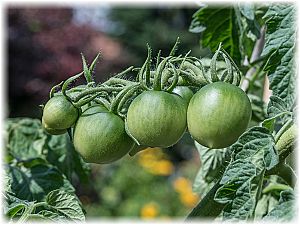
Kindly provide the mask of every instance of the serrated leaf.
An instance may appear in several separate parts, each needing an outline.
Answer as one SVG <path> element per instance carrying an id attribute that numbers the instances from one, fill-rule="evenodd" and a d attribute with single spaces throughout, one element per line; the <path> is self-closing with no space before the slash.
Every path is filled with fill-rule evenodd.
<path id="1" fill-rule="evenodd" d="M 279 96 L 286 104 L 289 110 L 295 105 L 295 92 L 296 70 L 295 59 L 296 31 L 295 7 L 291 4 L 272 4 L 264 16 L 267 27 L 266 38 L 266 42 L 262 53 L 262 57 L 268 56 L 268 59 L 264 69 L 268 71 L 268 75 L 270 80 L 270 89 L 273 90 L 273 95 Z"/>
<path id="2" fill-rule="evenodd" d="M 55 190 L 53 191 L 52 191 L 47 195 L 46 200 L 47 204 L 59 214 L 69 219 L 74 220 L 84 221 L 85 217 L 79 201 L 77 197 L 73 194 L 66 192 L 62 190 Z"/>
<path id="3" fill-rule="evenodd" d="M 208 47 L 214 52 L 222 41 L 223 47 L 238 64 L 240 64 L 241 58 L 239 47 L 239 39 L 238 28 L 235 19 L 235 15 L 233 7 L 213 7 L 203 6 L 193 15 L 193 19 L 189 30 L 192 32 L 201 32 L 202 36 L 201 41 L 203 46 Z"/>
<path id="4" fill-rule="evenodd" d="M 273 117 L 283 112 L 288 112 L 290 111 L 287 106 L 285 101 L 284 100 L 277 96 L 271 96 L 270 99 L 268 106 L 267 113 L 268 113 L 268 117 Z"/>
<path id="5" fill-rule="evenodd" d="M 249 94 L 247 94 L 249 98 L 251 103 L 252 113 L 252 117 L 251 119 L 256 121 L 259 122 L 263 121 L 266 117 L 266 115 L 265 111 L 266 105 L 262 99 L 262 98 L 259 97 L 255 95 L 251 94 L 247 93 Z"/>
<path id="6" fill-rule="evenodd" d="M 290 118 L 292 114 L 288 108 L 286 102 L 283 101 L 280 97 L 276 96 L 271 96 L 270 99 L 267 110 L 267 113 L 269 118 L 264 121 L 263 121 L 262 125 L 271 131 L 273 131 L 275 126 L 276 122 L 281 125 L 282 125 Z"/>
<path id="7" fill-rule="evenodd" d="M 90 166 L 84 162 L 78 152 L 74 148 L 73 144 L 71 143 L 69 138 L 67 134 L 63 135 L 49 137 L 49 142 L 47 142 L 47 146 L 49 150 L 47 156 L 47 160 L 54 165 L 57 166 L 60 171 L 65 174 L 67 178 L 71 181 L 73 172 L 77 174 L 81 182 L 88 182 L 88 177 L 90 173 Z"/>
<path id="8" fill-rule="evenodd" d="M 32 158 L 36 158 L 38 156 L 43 157 L 43 152 L 47 137 L 43 132 L 41 128 L 41 121 L 34 119 L 30 119 L 24 118 L 26 119 L 11 119 L 7 121 L 6 132 L 7 130 L 8 138 L 6 148 L 9 153 L 19 160 L 27 160 Z"/>
<path id="9" fill-rule="evenodd" d="M 231 163 L 226 169 L 222 178 L 220 182 L 223 186 L 217 190 L 215 197 L 215 200 L 221 203 L 226 203 L 231 202 L 233 198 L 234 199 L 236 192 L 238 188 L 245 184 L 248 180 L 255 176 L 256 176 L 256 169 L 255 165 L 250 162 L 246 160 L 239 159 Z"/>
<path id="10" fill-rule="evenodd" d="M 232 202 L 226 205 L 223 211 L 223 219 L 230 221 L 238 221 L 247 220 L 252 214 L 254 210 L 255 204 L 255 198 L 251 193 L 251 180 L 248 180 L 240 186 L 240 187 L 236 192 L 236 194 Z"/>
<path id="11" fill-rule="evenodd" d="M 21 199 L 25 199 L 30 201 L 37 200 L 39 201 L 44 199 L 47 194 L 54 189 L 62 188 L 71 192 L 75 190 L 73 187 L 65 177 L 55 168 L 49 165 L 36 165 L 30 168 L 20 167 L 8 165 L 8 172 L 12 179 L 11 188 L 17 197 Z"/>
<path id="12" fill-rule="evenodd" d="M 204 47 L 209 47 L 212 51 L 216 51 L 220 42 L 222 43 L 224 48 L 239 66 L 241 65 L 243 60 L 246 55 L 250 57 L 256 39 L 260 37 L 260 27 L 255 18 L 255 7 L 250 4 L 240 4 L 239 8 L 230 6 L 215 7 L 213 6 L 203 6 L 193 15 L 193 19 L 189 29 L 192 32 L 202 34 L 200 41 Z"/>
<path id="13" fill-rule="evenodd" d="M 193 191 L 198 193 L 202 196 L 204 196 L 209 189 L 215 184 L 216 180 L 216 179 L 222 171 L 223 168 L 227 165 L 228 161 L 230 158 L 230 150 L 225 148 L 226 149 L 209 149 L 203 146 L 196 142 L 195 141 L 195 145 L 199 153 L 201 164 L 201 166 L 196 176 L 195 180 L 193 184 Z"/>
<path id="14" fill-rule="evenodd" d="M 253 127 L 243 134 L 231 148 L 233 152 L 232 161 L 226 169 L 220 182 L 222 185 L 217 191 L 215 195 L 215 200 L 220 203 L 227 203 L 223 211 L 223 219 L 232 221 L 241 220 L 246 220 L 253 216 L 256 203 L 256 195 L 260 188 L 260 184 L 263 180 L 264 172 L 267 168 L 271 168 L 278 163 L 279 159 L 274 147 L 275 144 L 272 136 L 266 128 L 258 127 Z"/>
<path id="15" fill-rule="evenodd" d="M 270 169 L 276 165 L 279 161 L 279 158 L 275 149 L 274 139 L 272 135 L 270 134 L 268 129 L 261 127 L 253 127 L 242 135 L 236 143 L 232 147 L 234 153 L 234 160 L 241 159 L 251 159 L 252 156 L 252 163 L 253 161 L 253 156 L 257 154 L 259 151 L 263 152 L 264 162 L 264 166 L 266 169 Z M 258 167 L 261 165 L 257 164 L 255 165 Z M 259 169 L 264 169 L 263 167 Z"/>
<path id="16" fill-rule="evenodd" d="M 279 202 L 269 214 L 263 218 L 263 221 L 267 221 L 280 222 L 288 222 L 295 218 L 296 213 L 295 204 L 295 198 L 292 190 L 286 190 L 281 192 Z"/>
<path id="17" fill-rule="evenodd" d="M 65 216 L 61 215 L 58 213 L 47 210 L 42 210 L 37 214 L 35 215 L 39 215 L 42 220 L 45 220 L 55 222 L 68 222 L 69 220 Z"/>

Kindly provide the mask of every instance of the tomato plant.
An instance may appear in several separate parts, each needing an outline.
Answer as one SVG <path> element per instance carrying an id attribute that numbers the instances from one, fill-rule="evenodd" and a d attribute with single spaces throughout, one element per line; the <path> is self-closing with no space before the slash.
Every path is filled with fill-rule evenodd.
<path id="1" fill-rule="evenodd" d="M 247 128 L 251 118 L 252 110 L 250 101 L 245 93 L 239 88 L 233 85 L 223 82 L 217 82 L 205 86 L 194 95 L 190 102 L 187 114 L 188 128 L 190 133 L 197 142 L 209 148 L 223 148 L 232 145 Z"/>
<path id="2" fill-rule="evenodd" d="M 119 160 L 127 154 L 133 156 L 146 147 L 157 147 L 166 148 L 176 144 L 186 131 L 191 135 L 200 157 L 201 165 L 195 180 L 193 189 L 203 197 L 187 217 L 187 221 L 195 218 L 231 221 L 276 220 L 289 221 L 296 215 L 294 190 L 296 179 L 292 154 L 295 147 L 297 127 L 295 123 L 295 89 L 296 69 L 294 60 L 296 39 L 295 6 L 287 4 L 272 4 L 267 7 L 260 7 L 251 4 L 245 5 L 222 7 L 203 6 L 194 15 L 190 30 L 201 34 L 201 44 L 210 49 L 212 54 L 204 58 L 193 57 L 189 51 L 184 55 L 176 55 L 179 43 L 179 38 L 168 55 L 163 57 L 160 50 L 155 58 L 149 45 L 146 60 L 141 67 L 130 67 L 98 85 L 94 80 L 93 73 L 98 55 L 89 66 L 82 55 L 83 68 L 81 72 L 54 86 L 50 92 L 50 99 L 45 105 L 41 123 L 37 121 L 33 130 L 25 126 L 29 121 L 16 122 L 17 125 L 8 124 L 7 165 L 10 180 L 7 185 L 8 205 L 7 215 L 25 222 L 31 217 L 48 217 L 54 213 L 56 218 L 61 215 L 72 220 L 83 219 L 82 210 L 74 194 L 74 189 L 68 182 L 72 174 L 66 173 L 64 165 L 55 163 L 68 156 L 57 153 L 51 156 L 51 140 L 59 140 L 41 130 L 42 125 L 49 134 L 58 134 L 66 132 L 74 147 L 71 152 L 72 157 L 82 168 L 85 164 L 82 160 L 91 163 L 106 164 Z M 74 203 L 79 213 L 78 217 L 57 210 L 61 198 Z M 23 192 L 24 181 L 17 178 L 26 176 L 28 181 L 36 176 L 43 181 L 39 189 L 31 183 Z M 61 185 L 51 188 L 44 183 L 50 175 L 55 176 Z M 23 151 L 19 145 L 28 133 L 33 134 Z M 83 75 L 86 83 L 82 86 L 70 85 Z M 16 207 L 13 202 L 15 197 L 20 204 Z M 48 164 L 54 158 L 54 165 Z M 30 204 L 23 201 L 30 199 Z"/>

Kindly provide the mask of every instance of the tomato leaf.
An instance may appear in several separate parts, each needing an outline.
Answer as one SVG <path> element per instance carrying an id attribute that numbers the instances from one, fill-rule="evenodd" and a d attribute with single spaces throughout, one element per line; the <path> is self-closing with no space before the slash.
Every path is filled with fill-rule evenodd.
<path id="1" fill-rule="evenodd" d="M 44 146 L 46 142 L 46 136 L 41 129 L 41 124 L 39 120 L 35 119 L 29 119 L 11 119 L 6 122 L 7 145 L 6 146 L 7 152 L 11 154 L 18 160 L 27 160 L 32 158 L 36 158 L 37 155 L 42 156 L 43 154 Z"/>
<path id="2" fill-rule="evenodd" d="M 46 202 L 50 208 L 56 212 L 58 214 L 69 219 L 73 220 L 77 220 L 84 221 L 85 219 L 84 213 L 81 207 L 81 205 L 76 195 L 67 192 L 63 190 L 53 190 L 48 194 L 46 198 Z M 49 212 L 44 212 L 44 214 L 47 213 L 49 214 Z"/>
<path id="3" fill-rule="evenodd" d="M 24 211 L 27 206 L 27 205 L 21 202 L 15 202 L 8 207 L 7 208 L 4 212 L 4 214 L 10 218 L 11 218 L 15 217 L 18 213 Z"/>
<path id="4" fill-rule="evenodd" d="M 201 43 L 205 47 L 209 47 L 212 51 L 216 51 L 218 47 L 220 42 L 222 42 L 224 48 L 236 62 L 240 63 L 241 58 L 239 50 L 239 44 L 233 44 L 239 42 L 238 38 L 239 36 L 237 32 L 238 30 L 236 22 L 234 16 L 234 9 L 231 7 L 223 7 L 215 8 L 211 7 L 203 6 L 193 15 L 193 19 L 189 29 L 191 33 L 192 32 L 202 33 Z"/>
<path id="5" fill-rule="evenodd" d="M 61 215 L 58 213 L 47 210 L 41 210 L 38 214 L 34 214 L 37 215 L 41 218 L 40 219 L 49 221 L 54 222 L 67 222 L 68 220 L 65 216 Z"/>
<path id="6" fill-rule="evenodd" d="M 31 201 L 35 200 L 39 201 L 44 199 L 47 194 L 54 189 L 59 189 L 57 188 L 65 189 L 71 192 L 74 192 L 74 189 L 67 179 L 66 179 L 64 175 L 59 172 L 56 168 L 50 165 L 44 164 L 46 165 L 38 164 L 40 165 L 35 165 L 31 168 L 27 168 L 22 166 L 14 166 L 8 165 L 8 174 L 12 177 L 11 188 L 17 197 L 21 199 L 25 199 Z"/>
<path id="7" fill-rule="evenodd" d="M 275 125 L 276 123 L 280 125 L 283 125 L 287 120 L 291 118 L 292 113 L 288 107 L 286 102 L 283 101 L 280 97 L 276 96 L 271 96 L 270 99 L 267 110 L 267 113 L 269 118 L 263 121 L 262 125 L 270 130 L 271 132 L 274 131 Z"/>
<path id="8" fill-rule="evenodd" d="M 226 169 L 220 182 L 221 186 L 217 191 L 215 195 L 215 201 L 222 203 L 226 203 L 222 213 L 223 219 L 235 221 L 240 220 L 246 220 L 253 217 L 254 212 L 257 201 L 256 196 L 260 189 L 263 179 L 265 170 L 273 167 L 278 164 L 279 158 L 275 149 L 275 145 L 273 137 L 266 128 L 258 127 L 253 127 L 243 134 L 234 145 L 231 146 L 233 153 L 231 162 Z"/>
<path id="9" fill-rule="evenodd" d="M 78 176 L 81 182 L 87 182 L 90 171 L 89 165 L 83 161 L 80 155 L 75 150 L 73 145 L 70 141 L 70 139 L 66 133 L 65 135 L 51 136 L 49 142 L 47 142 L 47 146 L 49 150 L 47 156 L 47 160 L 52 164 L 56 166 L 71 182 L 74 171 Z"/>
<path id="10" fill-rule="evenodd" d="M 292 190 L 286 190 L 281 192 L 279 202 L 269 214 L 263 218 L 263 221 L 283 222 L 287 222 L 292 220 L 295 216 L 296 215 L 295 202 L 295 198 L 294 194 Z"/>
<path id="11" fill-rule="evenodd" d="M 211 189 L 216 182 L 216 178 L 220 176 L 220 172 L 221 174 L 223 171 L 222 167 L 223 168 L 228 164 L 230 157 L 230 149 L 207 149 L 209 148 L 203 146 L 196 142 L 195 141 L 195 145 L 199 153 L 201 164 L 201 166 L 196 176 L 195 180 L 193 184 L 193 192 L 197 192 L 203 196 Z"/>
<path id="12" fill-rule="evenodd" d="M 254 45 L 254 41 L 260 36 L 260 27 L 255 18 L 255 7 L 249 4 L 245 5 L 241 5 L 237 8 L 227 6 L 223 7 L 203 6 L 193 15 L 193 19 L 189 29 L 192 33 L 202 33 L 201 42 L 204 47 L 208 47 L 214 52 L 218 47 L 219 43 L 222 43 L 224 48 L 239 66 L 240 64 L 241 66 L 243 58 L 247 55 L 249 58 Z"/>
<path id="13" fill-rule="evenodd" d="M 295 47 L 296 43 L 296 27 L 295 7 L 291 4 L 272 4 L 264 16 L 267 25 L 266 38 L 266 42 L 262 53 L 262 57 L 268 57 L 264 70 L 268 72 L 268 76 L 270 80 L 270 88 L 273 92 L 273 95 L 278 96 L 285 102 L 289 111 L 295 104 L 295 96 L 296 72 L 295 57 L 294 57 L 296 49 Z"/>

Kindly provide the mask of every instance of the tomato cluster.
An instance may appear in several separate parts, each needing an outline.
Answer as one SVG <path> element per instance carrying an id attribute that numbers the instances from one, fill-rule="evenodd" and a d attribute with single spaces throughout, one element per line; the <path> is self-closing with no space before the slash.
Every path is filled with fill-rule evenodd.
<path id="1" fill-rule="evenodd" d="M 204 68 L 199 59 L 187 55 L 175 57 L 174 53 L 175 45 L 169 56 L 161 59 L 158 55 L 155 70 L 150 70 L 151 49 L 148 47 L 148 56 L 143 66 L 138 70 L 131 67 L 101 84 L 96 85 L 91 75 L 95 60 L 88 69 L 83 57 L 84 72 L 70 78 L 61 85 L 56 86 L 51 92 L 51 97 L 44 107 L 42 121 L 43 126 L 48 133 L 58 135 L 69 131 L 76 150 L 80 153 L 85 161 L 93 163 L 108 163 L 118 160 L 128 153 L 136 152 L 140 149 L 148 147 L 160 147 L 165 148 L 176 144 L 185 132 L 189 132 L 195 141 L 209 148 L 224 148 L 233 144 L 246 129 L 251 118 L 251 105 L 247 96 L 238 86 L 240 79 L 239 70 L 224 51 L 219 48 L 212 60 L 210 68 Z M 216 70 L 216 60 L 219 53 L 226 58 L 227 68 L 224 72 Z M 75 87 L 70 89 L 68 87 L 70 83 L 83 74 L 87 81 L 87 85 Z M 126 73 L 138 71 L 136 82 L 126 78 Z M 58 87 L 62 90 L 53 92 Z"/>

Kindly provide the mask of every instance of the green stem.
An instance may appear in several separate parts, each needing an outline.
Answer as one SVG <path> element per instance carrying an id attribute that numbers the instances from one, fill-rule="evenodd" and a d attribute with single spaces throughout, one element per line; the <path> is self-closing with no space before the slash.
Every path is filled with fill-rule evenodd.
<path id="1" fill-rule="evenodd" d="M 233 77 L 235 78 L 234 79 L 233 84 L 237 86 L 241 85 L 240 84 L 241 79 L 242 75 L 241 72 L 238 67 L 234 61 L 230 56 L 225 50 L 226 49 L 221 48 L 222 53 L 224 53 L 230 61 L 234 67 L 236 71 L 237 75 Z"/>
<path id="2" fill-rule="evenodd" d="M 178 47 L 180 43 L 180 39 L 181 38 L 177 37 L 176 41 L 169 55 L 170 56 L 174 56 L 176 52 L 178 49 Z"/>
<path id="3" fill-rule="evenodd" d="M 143 65 L 139 71 L 138 76 L 139 82 L 142 88 L 146 90 L 148 89 L 147 84 L 148 83 L 150 83 L 150 69 L 148 73 L 148 68 L 150 68 L 151 53 L 151 49 L 149 45 L 147 43 L 147 47 L 148 51 L 147 57 Z M 146 76 L 144 80 L 144 74 L 146 71 Z"/>
<path id="4" fill-rule="evenodd" d="M 161 82 L 162 72 L 165 68 L 166 65 L 168 61 L 171 57 L 170 56 L 163 59 L 163 61 L 158 65 L 154 78 L 153 85 L 153 89 L 159 91 L 161 90 Z"/>
<path id="5" fill-rule="evenodd" d="M 103 93 L 100 93 L 102 92 L 98 93 L 97 93 L 91 96 L 89 96 L 85 98 L 80 99 L 78 102 L 72 104 L 77 108 L 79 108 L 95 99 L 96 98 Z"/>
<path id="6" fill-rule="evenodd" d="M 289 119 L 281 128 L 277 133 L 274 138 L 275 139 L 275 143 L 277 143 L 282 135 L 293 125 L 293 120 L 291 119 Z M 293 129 L 297 129 L 295 127 L 295 125 Z"/>
<path id="7" fill-rule="evenodd" d="M 73 103 L 74 102 L 77 102 L 82 98 L 88 95 L 93 94 L 98 92 L 102 92 L 106 93 L 106 92 L 108 93 L 116 91 L 120 91 L 124 89 L 124 87 L 94 87 L 92 88 L 86 89 L 86 90 L 78 94 L 76 97 L 72 98 Z"/>
<path id="8" fill-rule="evenodd" d="M 117 114 L 117 112 L 119 104 L 122 99 L 126 94 L 128 92 L 133 88 L 137 86 L 138 85 L 135 85 L 127 87 L 117 94 L 117 95 L 113 101 L 112 101 L 110 109 L 110 112 L 112 112 L 116 114 Z"/>
<path id="9" fill-rule="evenodd" d="M 263 173 L 256 178 L 259 179 L 257 186 L 256 199 L 260 199 L 262 192 L 262 190 L 264 182 L 264 176 L 266 171 L 265 169 L 261 172 Z M 255 201 L 255 206 L 253 208 L 254 210 L 252 211 L 252 215 L 250 216 L 249 221 L 251 220 L 253 221 L 255 217 L 255 209 L 258 203 L 258 201 Z"/>
<path id="10" fill-rule="evenodd" d="M 66 93 L 67 90 L 69 85 L 74 81 L 80 77 L 83 73 L 82 71 L 81 73 L 80 73 L 69 78 L 63 83 L 62 88 L 62 92 L 65 97 L 69 100 L 71 100 L 71 99 Z"/>
<path id="11" fill-rule="evenodd" d="M 161 84 L 161 89 L 163 89 L 165 85 L 169 82 L 169 80 L 172 76 L 172 70 L 169 68 L 165 68 L 167 69 L 164 69 L 162 73 Z"/>
<path id="12" fill-rule="evenodd" d="M 209 83 L 209 82 L 205 77 L 203 73 L 204 71 L 191 63 L 187 61 L 185 61 L 182 68 L 182 71 L 187 71 L 185 70 L 189 69 L 194 73 L 197 78 L 196 79 L 200 81 L 202 85 L 202 86 Z"/>
<path id="13" fill-rule="evenodd" d="M 227 75 L 224 80 L 224 82 L 233 83 L 233 68 L 231 63 L 227 56 L 227 55 L 222 52 L 222 56 L 224 57 L 225 62 L 227 66 Z"/>
<path id="14" fill-rule="evenodd" d="M 218 48 L 214 55 L 213 56 L 211 60 L 210 67 L 211 82 L 215 82 L 219 81 L 219 78 L 217 74 L 217 68 L 216 64 L 217 62 L 217 58 L 220 52 L 221 47 L 222 47 L 221 43 L 220 43 Z"/>
<path id="15" fill-rule="evenodd" d="M 99 52 L 94 59 L 89 68 L 89 71 L 92 76 L 92 74 L 93 72 L 96 64 L 100 55 L 100 52 Z"/>
<path id="16" fill-rule="evenodd" d="M 121 78 L 127 73 L 133 70 L 133 68 L 135 67 L 131 66 L 129 67 L 123 71 L 114 75 L 113 78 Z"/>
<path id="17" fill-rule="evenodd" d="M 102 104 L 103 105 L 108 109 L 110 108 L 110 104 L 108 100 L 104 98 L 101 97 L 97 97 L 93 100 L 98 104 Z"/>
<path id="18" fill-rule="evenodd" d="M 22 223 L 26 221 L 27 221 L 28 218 L 32 212 L 34 212 L 37 207 L 44 206 L 48 204 L 45 202 L 39 202 L 37 203 L 30 203 L 30 204 L 24 211 L 21 217 L 19 218 L 18 223 Z"/>
<path id="19" fill-rule="evenodd" d="M 63 81 L 53 87 L 51 88 L 50 92 L 49 96 L 50 94 L 50 98 L 52 98 L 53 97 L 55 92 L 56 92 L 59 87 L 61 87 L 61 86 L 63 83 Z"/>
<path id="20" fill-rule="evenodd" d="M 84 76 L 86 80 L 87 83 L 93 82 L 93 79 L 87 65 L 86 60 L 83 54 L 81 52 L 83 66 Z"/>
<path id="21" fill-rule="evenodd" d="M 162 50 L 159 50 L 156 58 L 156 64 L 155 68 L 157 69 L 160 61 L 161 51 Z"/>
<path id="22" fill-rule="evenodd" d="M 207 83 L 203 83 L 203 81 L 198 79 L 200 77 L 193 75 L 193 71 L 189 70 L 185 69 L 187 70 L 180 70 L 180 75 L 192 86 L 201 87 L 205 85 Z"/>
<path id="23" fill-rule="evenodd" d="M 117 85 L 122 85 L 126 86 L 130 85 L 137 84 L 137 82 L 126 80 L 119 78 L 113 77 L 111 78 L 105 82 L 102 83 L 101 86 L 104 85 L 110 86 Z"/>
<path id="24" fill-rule="evenodd" d="M 170 93 L 171 93 L 176 86 L 178 82 L 179 76 L 179 74 L 176 69 L 174 65 L 172 64 L 170 64 L 174 72 L 174 78 L 171 85 L 165 90 Z"/>
<path id="25" fill-rule="evenodd" d="M 136 86 L 132 86 L 124 95 L 121 99 L 119 103 L 118 104 L 117 109 L 117 113 L 120 115 L 122 109 L 125 103 L 133 96 L 134 92 L 138 91 L 139 88 L 140 90 L 140 86 L 138 85 L 134 85 Z"/>

